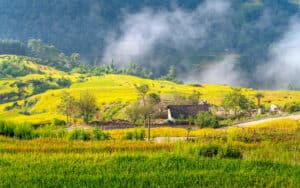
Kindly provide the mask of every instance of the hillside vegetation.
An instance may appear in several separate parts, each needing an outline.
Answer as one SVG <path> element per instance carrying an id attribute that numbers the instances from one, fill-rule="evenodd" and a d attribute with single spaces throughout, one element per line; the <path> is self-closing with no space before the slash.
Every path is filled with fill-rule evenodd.
<path id="1" fill-rule="evenodd" d="M 160 94 L 164 99 L 175 93 L 188 94 L 198 90 L 201 94 L 201 99 L 206 100 L 211 104 L 220 105 L 225 94 L 231 91 L 231 86 L 221 85 L 178 84 L 168 81 L 144 79 L 127 75 L 119 75 L 111 74 L 100 76 L 90 76 L 85 74 L 71 73 L 66 73 L 44 65 L 37 64 L 35 59 L 26 57 L 7 55 L 2 55 L 0 58 L 0 66 L 7 63 L 6 67 L 10 67 L 11 72 L 7 71 L 0 80 L 0 118 L 18 122 L 30 122 L 35 123 L 50 122 L 55 118 L 66 119 L 57 109 L 62 92 L 66 91 L 75 97 L 79 97 L 80 93 L 84 91 L 89 91 L 95 95 L 99 107 L 103 109 L 115 109 L 112 119 L 122 118 L 126 118 L 124 114 L 124 108 L 131 102 L 138 98 L 135 86 L 145 84 L 149 85 L 150 91 Z M 282 106 L 289 102 L 300 101 L 300 92 L 296 91 L 261 91 L 265 96 L 262 100 L 262 104 L 269 106 L 273 104 Z M 243 88 L 242 92 L 248 97 L 255 100 L 256 90 L 249 88 Z M 13 72 L 18 70 L 25 72 L 16 77 Z"/>
<path id="2" fill-rule="evenodd" d="M 176 12 L 179 10 L 187 13 L 195 11 L 198 6 L 203 6 L 204 0 L 188 0 L 183 2 L 176 0 L 172 3 L 168 1 L 154 0 L 108 1 L 100 0 L 88 0 L 84 2 L 79 0 L 43 1 L 29 0 L 25 1 L 19 0 L 12 1 L 8 0 L 2 0 L 4 1 L 0 9 L 0 22 L 5 23 L 5 27 L 0 27 L 0 38 L 4 39 L 9 38 L 18 39 L 24 43 L 33 38 L 39 38 L 48 43 L 56 46 L 68 54 L 75 52 L 79 53 L 92 64 L 95 63 L 109 63 L 107 62 L 101 62 L 100 58 L 104 53 L 109 44 L 106 37 L 113 33 L 117 35 L 117 38 L 123 38 L 126 34 L 127 30 L 123 30 L 122 25 L 127 22 L 131 15 L 144 15 L 145 11 L 149 9 L 158 14 L 167 14 Z M 139 63 L 152 68 L 153 72 L 157 75 L 166 73 L 169 65 L 173 64 L 178 68 L 184 67 L 193 70 L 200 64 L 210 62 L 217 60 L 224 55 L 233 53 L 239 55 L 240 67 L 250 74 L 267 60 L 269 46 L 279 40 L 287 29 L 291 18 L 295 17 L 299 11 L 299 0 L 233 0 L 229 1 L 219 1 L 222 8 L 223 2 L 230 2 L 231 8 L 225 16 L 216 20 L 209 20 L 215 13 L 205 16 L 209 23 L 213 23 L 208 32 L 204 43 L 201 37 L 198 39 L 194 37 L 195 43 L 200 45 L 191 45 L 187 50 L 185 46 L 179 47 L 175 47 L 166 40 L 156 44 L 155 49 L 149 56 L 139 59 Z M 9 49 L 9 52 L 24 55 L 24 47 L 21 46 L 19 51 Z M 157 65 L 151 66 L 153 60 L 160 60 L 159 69 L 156 69 Z M 205 19 L 198 24 L 206 26 Z M 180 23 L 176 23 L 178 28 L 181 28 Z M 254 81 L 256 75 L 252 75 Z M 121 57 L 110 57 L 116 59 Z M 147 42 L 142 41 L 142 44 Z"/>

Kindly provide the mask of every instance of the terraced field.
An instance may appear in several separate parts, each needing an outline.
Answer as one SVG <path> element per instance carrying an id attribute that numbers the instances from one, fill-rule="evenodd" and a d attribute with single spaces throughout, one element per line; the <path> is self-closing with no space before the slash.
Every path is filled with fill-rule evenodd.
<path id="1" fill-rule="evenodd" d="M 151 92 L 157 93 L 166 98 L 173 93 L 189 94 L 195 91 L 200 91 L 202 99 L 206 100 L 210 103 L 218 105 L 220 104 L 225 94 L 231 91 L 231 87 L 224 85 L 210 85 L 206 84 L 198 85 L 194 85 L 188 84 L 184 85 L 166 81 L 144 79 L 132 76 L 124 75 L 115 75 L 93 76 L 74 74 L 70 74 L 59 71 L 53 68 L 37 64 L 34 59 L 30 58 L 16 56 L 2 55 L 0 58 L 0 64 L 4 62 L 8 62 L 16 66 L 27 67 L 31 70 L 25 75 L 21 77 L 3 76 L 0 80 L 0 94 L 6 94 L 12 92 L 19 92 L 16 83 L 19 82 L 27 83 L 34 80 L 52 80 L 53 89 L 47 90 L 41 93 L 38 93 L 26 98 L 27 101 L 35 101 L 28 109 L 28 115 L 22 114 L 20 109 L 5 110 L 6 107 L 11 106 L 16 102 L 20 105 L 24 104 L 25 99 L 19 99 L 9 102 L 0 102 L 0 118 L 13 121 L 38 123 L 43 122 L 49 122 L 55 118 L 64 119 L 63 115 L 58 112 L 57 107 L 60 101 L 61 93 L 64 91 L 71 93 L 73 96 L 78 97 L 82 91 L 91 91 L 96 97 L 99 106 L 114 104 L 125 106 L 137 99 L 137 94 L 134 85 L 149 84 Z M 295 101 L 300 101 L 300 91 L 261 91 L 265 96 L 261 102 L 269 107 L 271 104 L 282 105 L 288 102 Z M 66 79 L 71 81 L 70 87 L 58 87 L 54 81 L 58 79 Z M 243 88 L 243 93 L 254 100 L 254 95 L 259 91 L 249 88 Z M 123 107 L 116 113 L 114 118 L 125 118 Z M 23 90 L 28 93 L 32 92 L 32 86 L 30 85 Z"/>

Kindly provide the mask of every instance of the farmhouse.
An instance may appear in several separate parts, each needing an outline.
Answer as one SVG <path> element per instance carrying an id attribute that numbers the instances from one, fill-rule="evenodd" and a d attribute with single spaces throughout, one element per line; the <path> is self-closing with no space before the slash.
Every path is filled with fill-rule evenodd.
<path id="1" fill-rule="evenodd" d="M 210 105 L 207 103 L 202 103 L 204 104 L 196 105 L 171 105 L 167 106 L 168 112 L 168 121 L 174 122 L 177 120 L 175 119 L 181 118 L 196 117 L 199 112 L 210 112 Z"/>

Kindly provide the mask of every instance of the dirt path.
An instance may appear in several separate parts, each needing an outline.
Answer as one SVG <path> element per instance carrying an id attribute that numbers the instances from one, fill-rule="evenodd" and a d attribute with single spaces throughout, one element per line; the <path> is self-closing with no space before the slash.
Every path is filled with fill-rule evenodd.
<path id="1" fill-rule="evenodd" d="M 241 127 L 252 126 L 263 123 L 273 121 L 273 120 L 288 119 L 296 120 L 300 119 L 300 114 L 295 114 L 293 115 L 285 116 L 272 118 L 268 118 L 254 121 L 242 123 L 233 125 L 234 126 L 229 126 L 232 127 Z M 228 128 L 227 126 L 226 128 Z"/>

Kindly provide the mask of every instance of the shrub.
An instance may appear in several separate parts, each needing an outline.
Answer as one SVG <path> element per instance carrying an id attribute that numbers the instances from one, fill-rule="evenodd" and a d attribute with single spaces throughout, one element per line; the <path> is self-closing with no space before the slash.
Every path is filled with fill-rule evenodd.
<path id="1" fill-rule="evenodd" d="M 54 120 L 53 118 L 52 125 L 58 126 L 62 126 L 66 125 L 66 122 L 63 120 L 55 118 Z"/>
<path id="2" fill-rule="evenodd" d="M 126 140 L 144 140 L 145 138 L 145 129 L 143 128 L 137 128 L 133 130 L 131 130 L 126 132 L 125 137 Z"/>
<path id="3" fill-rule="evenodd" d="M 204 146 L 199 149 L 199 156 L 208 157 L 215 157 L 226 158 L 237 159 L 241 159 L 243 156 L 241 150 L 237 148 L 234 148 L 230 146 L 224 148 L 220 146 L 216 145 L 207 145 L 209 146 Z"/>
<path id="4" fill-rule="evenodd" d="M 220 153 L 222 148 L 220 146 L 216 145 L 207 145 L 209 146 L 204 146 L 199 149 L 199 155 L 205 157 L 215 157 Z"/>
<path id="5" fill-rule="evenodd" d="M 243 157 L 242 153 L 240 149 L 231 147 L 226 147 L 228 148 L 224 148 L 221 156 L 223 158 L 228 158 L 237 159 L 241 159 Z"/>
<path id="6" fill-rule="evenodd" d="M 0 121 L 0 135 L 12 137 L 14 136 L 14 132 L 16 125 L 10 122 Z"/>
<path id="7" fill-rule="evenodd" d="M 102 131 L 102 130 L 98 128 L 94 128 L 92 131 L 91 139 L 94 140 L 106 140 L 110 139 L 110 137 L 109 133 L 106 133 Z"/>
<path id="8" fill-rule="evenodd" d="M 219 123 L 217 117 L 207 112 L 200 112 L 197 116 L 195 122 L 195 124 L 201 128 L 210 127 L 214 128 L 218 128 L 219 127 Z"/>
<path id="9" fill-rule="evenodd" d="M 76 129 L 72 130 L 69 134 L 69 140 L 81 140 L 85 141 L 90 140 L 90 135 L 83 129 Z"/>
<path id="10" fill-rule="evenodd" d="M 21 124 L 17 126 L 16 126 L 14 130 L 14 135 L 16 138 L 23 139 L 31 139 L 35 137 L 35 135 L 34 135 L 32 126 L 29 124 Z"/>
<path id="11" fill-rule="evenodd" d="M 284 105 L 284 111 L 290 113 L 296 112 L 300 111 L 300 102 L 291 102 L 293 103 L 288 103 Z"/>

